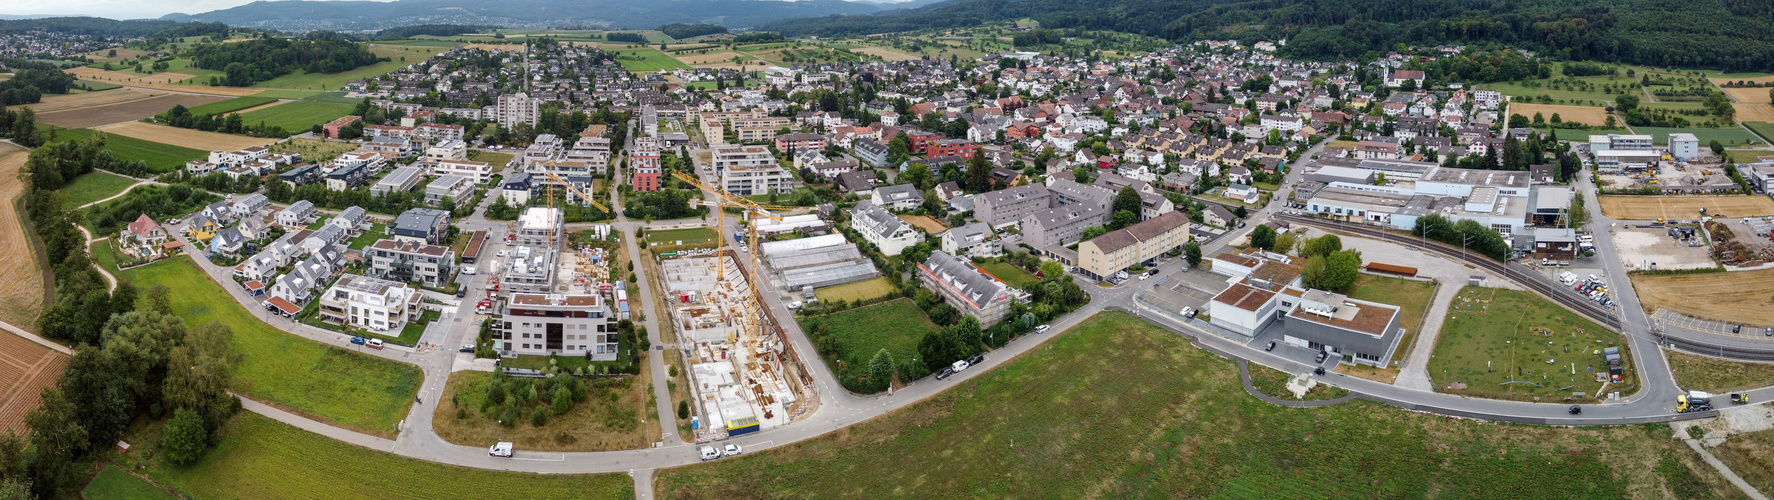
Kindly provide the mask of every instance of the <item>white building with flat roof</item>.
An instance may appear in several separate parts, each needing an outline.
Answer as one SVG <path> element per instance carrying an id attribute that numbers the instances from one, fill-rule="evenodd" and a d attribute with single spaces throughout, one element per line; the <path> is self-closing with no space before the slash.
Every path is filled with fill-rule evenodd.
<path id="1" fill-rule="evenodd" d="M 1671 155 L 1674 159 L 1684 161 L 1691 161 L 1698 158 L 1699 154 L 1699 141 L 1695 135 L 1690 133 L 1672 133 L 1668 135 L 1668 144 Z"/>

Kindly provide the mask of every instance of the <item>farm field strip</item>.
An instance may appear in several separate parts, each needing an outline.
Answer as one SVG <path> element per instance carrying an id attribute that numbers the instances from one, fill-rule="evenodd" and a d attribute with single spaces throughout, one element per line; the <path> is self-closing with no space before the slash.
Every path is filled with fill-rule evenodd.
<path id="1" fill-rule="evenodd" d="M 1597 126 L 1601 126 L 1606 124 L 1607 113 L 1605 108 L 1589 106 L 1555 105 L 1511 102 L 1509 108 L 1509 113 L 1513 115 L 1517 114 L 1531 118 L 1538 112 L 1549 122 L 1554 114 L 1558 114 L 1563 122 L 1571 122 Z"/>
<path id="2" fill-rule="evenodd" d="M 351 105 L 306 101 L 279 101 L 279 103 L 287 102 L 289 104 L 260 106 L 258 111 L 241 112 L 242 122 L 251 126 L 263 122 L 268 126 L 281 127 L 287 132 L 294 134 L 309 130 L 314 125 L 323 124 L 352 112 L 353 108 Z"/>
<path id="3" fill-rule="evenodd" d="M 25 186 L 19 175 L 28 157 L 28 151 L 9 144 L 0 143 L 0 254 L 9 256 L 0 260 L 0 319 L 19 328 L 34 331 L 37 318 L 43 308 L 46 291 L 44 270 L 40 266 L 38 253 L 31 244 L 24 225 L 23 214 L 18 211 Z"/>
<path id="4" fill-rule="evenodd" d="M 165 92 L 127 88 L 98 92 L 87 92 L 75 94 L 55 94 L 45 95 L 40 102 L 26 105 L 9 106 L 8 109 L 17 109 L 21 107 L 30 107 L 40 115 L 57 111 L 102 106 L 157 97 L 165 94 Z"/>
<path id="5" fill-rule="evenodd" d="M 270 103 L 279 102 L 275 98 L 259 95 L 254 95 L 229 99 L 200 106 L 191 107 L 187 108 L 193 116 L 201 116 L 224 113 L 237 112 Z"/>
<path id="6" fill-rule="evenodd" d="M 1644 309 L 1650 314 L 1660 309 L 1696 318 L 1745 324 L 1757 327 L 1774 326 L 1774 287 L 1774 269 L 1686 275 L 1634 275 L 1630 278 Z"/>
<path id="7" fill-rule="evenodd" d="M 112 152 L 115 157 L 146 162 L 149 170 L 156 173 L 163 173 L 183 168 L 187 161 L 206 159 L 208 152 L 190 148 L 144 140 L 120 134 L 106 132 L 107 137 L 104 149 Z M 60 131 L 56 140 L 61 141 L 83 140 L 91 136 L 95 131 L 88 129 L 69 129 Z"/>
<path id="8" fill-rule="evenodd" d="M 1657 219 L 1674 220 L 1699 219 L 1699 209 L 1705 208 L 1711 213 L 1721 213 L 1731 217 L 1754 217 L 1774 215 L 1774 200 L 1766 196 L 1750 195 L 1733 196 L 1600 196 L 1599 200 L 1604 214 L 1613 219 L 1624 220 L 1652 220 Z"/>
<path id="9" fill-rule="evenodd" d="M 170 93 L 142 99 L 119 103 L 40 113 L 38 115 L 38 121 L 68 128 L 87 128 L 142 119 L 164 112 L 176 105 L 183 105 L 188 107 L 205 105 L 220 100 L 218 97 Z"/>
<path id="10" fill-rule="evenodd" d="M 261 146 L 277 142 L 275 139 L 257 138 L 239 135 L 210 132 L 137 122 L 125 122 L 95 128 L 96 130 L 125 135 L 148 141 L 184 147 L 206 152 L 217 150 L 231 151 L 254 146 Z"/>

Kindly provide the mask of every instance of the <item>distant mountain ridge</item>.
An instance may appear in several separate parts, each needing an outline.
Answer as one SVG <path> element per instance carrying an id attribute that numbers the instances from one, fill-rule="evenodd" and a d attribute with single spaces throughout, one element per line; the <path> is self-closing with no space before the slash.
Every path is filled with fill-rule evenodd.
<path id="1" fill-rule="evenodd" d="M 1763 0 L 1093 0 L 960 0 L 916 8 L 863 15 L 839 15 L 777 21 L 756 27 L 790 36 L 844 36 L 960 27 L 1030 18 L 1046 28 L 1121 31 L 1181 41 L 1205 39 L 1289 40 L 1283 54 L 1314 58 L 1350 58 L 1388 50 L 1399 43 L 1420 44 L 1498 42 L 1565 58 L 1591 59 L 1663 66 L 1698 66 L 1767 72 L 1774 62 L 1774 2 Z"/>
<path id="2" fill-rule="evenodd" d="M 874 13 L 900 6 L 859 1 L 829 0 L 778 1 L 764 0 L 399 0 L 392 2 L 355 1 L 263 0 L 231 8 L 198 14 L 169 14 L 159 19 L 170 21 L 220 22 L 233 26 L 297 30 L 320 29 L 345 30 L 375 30 L 417 24 L 456 24 L 527 28 L 583 27 L 588 28 L 649 29 L 669 23 L 718 24 L 732 28 L 747 28 L 776 20 L 844 14 L 849 15 Z M 923 5 L 935 0 L 921 0 L 912 5 Z"/>

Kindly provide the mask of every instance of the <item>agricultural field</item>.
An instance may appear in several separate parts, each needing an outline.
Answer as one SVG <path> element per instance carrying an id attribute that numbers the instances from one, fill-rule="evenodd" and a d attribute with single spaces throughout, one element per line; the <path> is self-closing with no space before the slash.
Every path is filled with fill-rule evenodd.
<path id="1" fill-rule="evenodd" d="M 1732 105 L 1736 112 L 1734 118 L 1744 122 L 1769 122 L 1774 121 L 1774 106 L 1767 102 L 1739 102 Z M 1764 100 L 1768 97 L 1763 96 Z"/>
<path id="2" fill-rule="evenodd" d="M 273 143 L 276 139 L 261 138 L 196 130 L 139 122 L 125 122 L 95 128 L 108 133 L 125 135 L 153 142 L 178 146 L 203 151 L 206 158 L 207 151 L 220 150 L 231 151 L 254 146 L 261 146 Z"/>
<path id="3" fill-rule="evenodd" d="M 82 55 L 87 58 L 99 63 L 106 62 L 113 62 L 130 59 L 148 54 L 148 52 L 132 49 L 119 47 L 114 49 L 93 51 Z M 115 50 L 117 55 L 113 57 L 109 55 L 109 50 Z"/>
<path id="4" fill-rule="evenodd" d="M 142 119 L 164 112 L 176 105 L 198 106 L 219 101 L 218 97 L 183 94 L 164 94 L 148 98 L 119 103 L 39 113 L 37 121 L 69 128 L 84 128 Z"/>
<path id="5" fill-rule="evenodd" d="M 10 256 L 0 260 L 0 320 L 27 331 L 36 331 L 36 322 L 44 304 L 47 281 L 46 271 L 41 265 L 40 247 L 31 241 L 35 237 L 26 233 L 24 214 L 19 211 L 25 186 L 20 175 L 28 157 L 28 151 L 8 143 L 0 143 L 0 255 Z"/>
<path id="6" fill-rule="evenodd" d="M 727 51 L 721 51 L 705 54 L 697 54 L 693 53 L 673 56 L 678 60 L 686 64 L 693 65 L 717 63 L 727 62 L 737 57 L 745 59 L 751 59 L 747 56 L 743 56 L 737 52 Z"/>
<path id="7" fill-rule="evenodd" d="M 182 169 L 187 161 L 206 159 L 209 152 L 194 149 L 149 141 L 114 133 L 107 133 L 104 149 L 112 152 L 115 157 L 128 160 L 141 160 L 146 162 L 149 170 L 156 173 L 162 173 Z M 95 133 L 89 129 L 70 129 L 57 131 L 54 142 L 83 140 Z"/>
<path id="8" fill-rule="evenodd" d="M 193 116 L 202 116 L 235 112 L 268 104 L 279 101 L 274 97 L 266 96 L 262 94 L 233 98 L 200 106 L 188 107 Z"/>
<path id="9" fill-rule="evenodd" d="M 494 375 L 487 372 L 463 371 L 452 373 L 434 411 L 433 427 L 438 436 L 449 442 L 470 446 L 481 446 L 500 441 L 510 441 L 523 450 L 573 452 L 608 451 L 649 448 L 659 434 L 659 424 L 648 402 L 652 387 L 646 367 L 640 375 L 610 378 L 594 377 L 585 380 L 591 387 L 587 398 L 562 415 L 551 415 L 544 426 L 536 427 L 526 420 L 508 428 L 479 410 L 486 397 L 485 385 Z"/>
<path id="10" fill-rule="evenodd" d="M 407 458 L 338 441 L 251 413 L 243 413 L 220 430 L 220 443 L 191 465 L 180 467 L 167 464 L 145 449 L 154 447 L 148 440 L 138 439 L 139 446 L 116 460 L 125 464 L 145 462 L 147 476 L 192 498 L 319 499 L 373 498 L 382 499 L 438 498 L 499 500 L 517 498 L 632 499 L 632 479 L 624 474 L 570 475 L 515 473 L 453 466 Z"/>
<path id="11" fill-rule="evenodd" d="M 1774 119 L 1767 121 L 1744 122 L 1744 125 L 1758 134 L 1763 138 L 1770 141 L 1774 141 Z"/>
<path id="12" fill-rule="evenodd" d="M 100 171 L 96 171 L 83 175 L 66 184 L 60 191 L 69 197 L 67 202 L 72 206 L 79 207 L 119 194 L 137 182 L 135 179 L 123 176 Z"/>
<path id="13" fill-rule="evenodd" d="M 41 389 L 55 384 L 59 375 L 67 365 L 69 357 L 61 353 L 9 332 L 0 332 L 0 431 L 24 435 L 28 430 L 25 423 L 27 414 L 39 406 Z M 35 279 L 31 283 L 41 283 Z"/>
<path id="14" fill-rule="evenodd" d="M 1607 217 L 1618 220 L 1699 219 L 1699 209 L 1705 208 L 1712 214 L 1722 213 L 1730 217 L 1754 217 L 1774 215 L 1774 200 L 1766 196 L 1748 195 L 1727 196 L 1599 196 L 1601 208 Z"/>
<path id="15" fill-rule="evenodd" d="M 1427 368 L 1439 392 L 1492 399 L 1528 400 L 1535 398 L 1558 400 L 1579 392 L 1594 396 L 1605 386 L 1594 378 L 1608 372 L 1601 353 L 1604 347 L 1619 346 L 1625 359 L 1621 383 L 1606 385 L 1605 390 L 1627 396 L 1637 391 L 1636 361 L 1623 343 L 1623 337 L 1529 292 L 1468 286 L 1454 299 Z"/>
<path id="16" fill-rule="evenodd" d="M 1616 65 L 1621 73 L 1615 76 L 1601 75 L 1597 76 L 1569 77 L 1564 75 L 1562 66 L 1555 68 L 1552 78 L 1482 84 L 1478 88 L 1496 90 L 1513 98 L 1516 103 L 1538 102 L 1542 104 L 1558 104 L 1588 106 L 1611 106 L 1618 95 L 1626 94 L 1644 97 L 1642 88 L 1635 79 L 1624 74 L 1629 67 Z M 1541 96 L 1549 98 L 1552 102 L 1546 102 Z"/>
<path id="17" fill-rule="evenodd" d="M 1012 264 L 1001 262 L 987 262 L 977 266 L 984 271 L 1013 287 L 1026 289 L 1041 283 L 1041 278 L 1036 277 L 1019 267 Z"/>
<path id="18" fill-rule="evenodd" d="M 1554 114 L 1558 114 L 1562 122 L 1578 123 L 1595 126 L 1602 126 L 1606 124 L 1607 110 L 1601 107 L 1587 106 L 1537 104 L 1523 103 L 1510 103 L 1509 114 L 1514 115 L 1518 114 L 1532 119 L 1535 113 L 1540 113 L 1549 124 Z"/>
<path id="19" fill-rule="evenodd" d="M 1741 87 L 1737 88 L 1721 88 L 1722 91 L 1737 101 L 1747 103 L 1767 103 L 1771 101 L 1769 92 L 1774 89 L 1763 87 Z"/>
<path id="20" fill-rule="evenodd" d="M 1711 448 L 1711 452 L 1751 486 L 1762 492 L 1774 491 L 1774 429 L 1731 435 L 1723 445 Z"/>
<path id="21" fill-rule="evenodd" d="M 892 300 L 830 314 L 819 317 L 830 327 L 831 335 L 844 343 L 847 360 L 827 359 L 828 366 L 841 362 L 851 366 L 864 366 L 874 354 L 883 349 L 890 351 L 896 360 L 911 360 L 918 356 L 918 343 L 926 333 L 939 331 L 940 327 L 931 321 L 909 297 Z M 913 373 L 921 373 L 924 369 L 920 365 Z M 809 320 L 802 318 L 803 328 Z"/>
<path id="22" fill-rule="evenodd" d="M 645 234 L 645 239 L 649 244 L 660 245 L 674 245 L 678 244 L 689 245 L 715 242 L 720 237 L 714 229 L 700 227 L 694 228 L 663 230 L 648 230 Z M 679 241 L 683 243 L 675 243 Z"/>
<path id="23" fill-rule="evenodd" d="M 135 476 L 113 464 L 107 464 L 81 491 L 81 498 L 88 500 L 175 500 L 179 498 L 142 479 Z"/>
<path id="24" fill-rule="evenodd" d="M 305 101 L 298 101 L 253 111 L 241 113 L 242 123 L 253 126 L 261 122 L 273 127 L 282 127 L 287 133 L 298 134 L 308 131 L 315 125 L 321 125 L 351 113 L 353 109 L 352 105 Z"/>
<path id="25" fill-rule="evenodd" d="M 435 47 L 410 46 L 370 43 L 369 50 L 376 55 L 389 58 L 389 61 L 361 67 L 338 73 L 328 74 L 324 73 L 310 74 L 298 71 L 270 80 L 256 83 L 252 86 L 259 89 L 336 90 L 344 87 L 345 83 L 356 80 L 376 77 L 397 69 L 430 58 L 442 50 Z"/>
<path id="26" fill-rule="evenodd" d="M 232 389 L 244 396 L 345 428 L 392 438 L 395 424 L 404 417 L 420 385 L 421 374 L 417 367 L 350 351 L 349 347 L 324 345 L 273 328 L 255 315 L 263 312 L 245 310 L 189 258 L 178 258 L 120 272 L 144 291 L 162 283 L 179 292 L 172 295 L 172 309 L 189 325 L 218 321 L 232 328 L 240 362 Z M 270 321 L 288 321 L 274 316 Z"/>
<path id="27" fill-rule="evenodd" d="M 1732 127 L 1714 129 L 1706 128 L 1677 128 L 1633 127 L 1638 134 L 1648 134 L 1653 136 L 1656 145 L 1666 145 L 1668 141 L 1668 135 L 1672 133 L 1690 133 L 1695 135 L 1699 141 L 1701 147 L 1705 148 L 1713 140 L 1717 140 L 1729 147 L 1764 143 L 1749 131 L 1741 127 L 1731 126 Z"/>
<path id="28" fill-rule="evenodd" d="M 889 49 L 878 47 L 866 47 L 851 50 L 854 52 L 879 57 L 886 61 L 891 62 L 917 60 L 919 57 Z"/>
<path id="29" fill-rule="evenodd" d="M 839 300 L 854 301 L 864 301 L 886 296 L 895 290 L 890 281 L 885 277 L 878 277 L 873 279 L 815 290 L 816 296 L 821 302 L 830 302 Z"/>
<path id="30" fill-rule="evenodd" d="M 157 97 L 167 93 L 148 90 L 125 88 L 111 91 L 76 93 L 57 95 L 53 94 L 44 96 L 40 102 L 27 105 L 18 105 L 7 107 L 15 110 L 21 107 L 30 107 L 40 115 L 61 110 L 92 107 L 109 105 Z"/>
<path id="31" fill-rule="evenodd" d="M 1753 149 L 1749 150 L 1726 150 L 1725 157 L 1732 162 L 1740 164 L 1745 163 L 1758 163 L 1760 157 L 1767 156 L 1774 157 L 1774 150 L 1762 149 Z"/>
<path id="32" fill-rule="evenodd" d="M 654 48 L 639 48 L 635 49 L 607 49 L 624 68 L 631 72 L 640 73 L 667 71 L 674 69 L 689 69 L 688 65 Z"/>
<path id="33" fill-rule="evenodd" d="M 1774 325 L 1774 280 L 1774 268 L 1748 271 L 1682 275 L 1632 275 L 1630 279 L 1646 312 L 1653 313 L 1659 308 L 1692 317 L 1761 326 Z"/>
<path id="34" fill-rule="evenodd" d="M 918 403 L 828 435 L 739 457 L 658 471 L 654 485 L 659 498 L 852 498 L 939 492 L 956 497 L 1029 498 L 1390 498 L 1423 496 L 1473 498 L 1652 498 L 1733 496 L 1737 493 L 1660 425 L 1577 428 L 1515 426 L 1411 412 L 1364 400 L 1311 409 L 1285 408 L 1258 401 L 1243 390 L 1234 364 L 1191 346 L 1178 336 L 1122 312 L 1103 312 L 1007 364 Z M 1657 456 L 1675 466 L 1658 468 Z"/>
<path id="35" fill-rule="evenodd" d="M 1730 361 L 1671 350 L 1666 351 L 1671 369 L 1679 386 L 1685 389 L 1719 393 L 1725 393 L 1774 386 L 1774 364 Z"/>
<path id="36" fill-rule="evenodd" d="M 63 70 L 82 80 L 87 80 L 126 85 L 145 84 L 155 84 L 162 85 L 182 83 L 197 76 L 193 74 L 174 72 L 148 73 L 136 73 L 132 71 L 105 70 L 98 68 L 82 66 Z"/>
<path id="37" fill-rule="evenodd" d="M 1411 280 L 1368 274 L 1360 274 L 1347 297 L 1397 306 L 1400 310 L 1399 326 L 1407 331 L 1400 341 L 1398 350 L 1395 354 L 1395 359 L 1404 359 L 1419 331 L 1423 317 L 1427 311 L 1436 289 L 1436 284 L 1431 282 Z"/>

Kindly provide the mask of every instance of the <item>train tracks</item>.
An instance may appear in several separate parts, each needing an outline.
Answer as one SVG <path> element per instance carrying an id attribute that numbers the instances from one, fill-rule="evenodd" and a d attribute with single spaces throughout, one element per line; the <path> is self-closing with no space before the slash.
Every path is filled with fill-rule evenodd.
<path id="1" fill-rule="evenodd" d="M 1618 331 L 1622 330 L 1622 321 L 1608 310 L 1554 283 L 1540 275 L 1480 256 L 1474 257 L 1468 256 L 1464 262 L 1498 274 L 1599 323 Z M 1659 332 L 1656 339 L 1662 344 L 1682 351 L 1734 360 L 1774 362 L 1774 349 L 1732 346 Z M 1462 255 L 1457 248 L 1438 242 L 1424 242 L 1364 225 L 1343 223 L 1316 218 L 1291 215 L 1276 215 L 1282 220 L 1350 233 L 1428 249 L 1459 260 Z"/>

